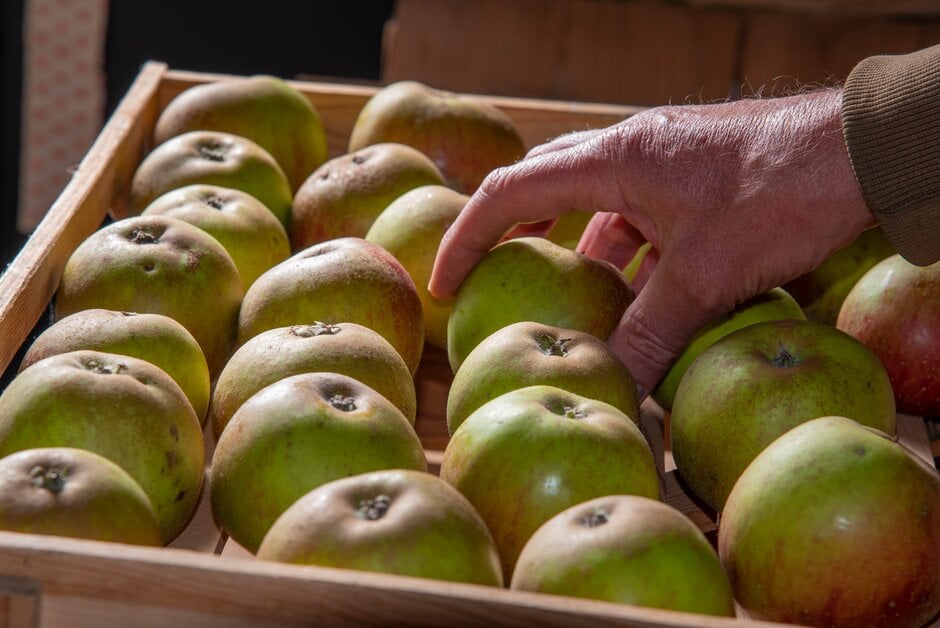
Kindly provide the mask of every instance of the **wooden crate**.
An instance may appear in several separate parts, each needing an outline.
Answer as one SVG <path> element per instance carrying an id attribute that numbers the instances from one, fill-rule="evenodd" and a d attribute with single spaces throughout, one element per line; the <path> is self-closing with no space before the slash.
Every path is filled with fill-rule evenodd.
<path id="1" fill-rule="evenodd" d="M 547 626 L 593 625 L 714 627 L 768 624 L 646 609 L 624 605 L 363 572 L 287 565 L 258 561 L 228 540 L 214 525 L 205 492 L 189 527 L 167 548 L 145 548 L 44 536 L 0 532 L 0 626 L 245 626 L 335 624 L 467 625 L 532 624 Z M 14 370 L 20 352 L 44 325 L 43 318 L 71 251 L 102 224 L 109 208 L 124 202 L 134 168 L 149 149 L 149 138 L 159 113 L 173 97 L 190 86 L 220 78 L 214 75 L 169 70 L 164 63 L 146 63 L 130 90 L 78 168 L 65 190 L 0 281 L 0 370 Z M 483 98 L 509 113 L 529 146 L 569 130 L 606 126 L 634 113 L 636 108 L 503 98 Z M 451 375 L 444 352 L 428 349 L 416 376 L 419 432 L 432 470 L 437 466 L 447 438 L 444 415 Z M 343 154 L 356 114 L 376 89 L 324 83 L 294 82 L 319 110 L 327 128 L 331 155 Z M 715 532 L 714 516 L 697 506 L 679 484 L 663 440 L 664 415 L 651 401 L 644 405 L 640 423 L 656 454 L 666 500 L 690 516 L 707 533 Z M 899 416 L 900 437 L 928 460 L 932 460 L 922 420 Z M 211 454 L 213 442 L 209 428 L 206 445 Z"/>

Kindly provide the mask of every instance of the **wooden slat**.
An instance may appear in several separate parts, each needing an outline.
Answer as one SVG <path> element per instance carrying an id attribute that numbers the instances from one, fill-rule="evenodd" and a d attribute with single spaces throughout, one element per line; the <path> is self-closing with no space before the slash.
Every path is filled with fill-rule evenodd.
<path id="1" fill-rule="evenodd" d="M 682 0 L 683 4 L 701 7 L 717 6 L 744 9 L 768 9 L 781 12 L 795 12 L 811 15 L 842 16 L 909 16 L 940 15 L 940 5 L 934 0 Z"/>

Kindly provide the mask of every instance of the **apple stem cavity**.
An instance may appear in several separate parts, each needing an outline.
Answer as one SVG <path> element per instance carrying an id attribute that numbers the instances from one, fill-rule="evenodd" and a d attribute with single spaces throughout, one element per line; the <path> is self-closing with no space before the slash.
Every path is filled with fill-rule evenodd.
<path id="1" fill-rule="evenodd" d="M 541 334 L 537 339 L 537 343 L 540 351 L 544 354 L 550 356 L 565 357 L 569 354 L 566 345 L 572 340 L 569 338 L 556 339 L 546 334 Z"/>
<path id="2" fill-rule="evenodd" d="M 391 498 L 384 494 L 371 499 L 365 499 L 359 502 L 356 515 L 359 518 L 371 521 L 375 521 L 382 518 L 386 514 L 390 507 L 391 503 Z"/>
<path id="3" fill-rule="evenodd" d="M 156 244 L 160 239 L 154 234 L 142 228 L 136 228 L 131 232 L 130 241 L 136 244 Z"/>
<path id="4" fill-rule="evenodd" d="M 300 325 L 291 327 L 290 333 L 297 336 L 306 338 L 324 335 L 336 335 L 342 330 L 340 326 L 328 324 L 317 321 L 311 325 Z"/>
<path id="5" fill-rule="evenodd" d="M 107 364 L 95 359 L 91 359 L 84 362 L 84 366 L 89 370 L 99 374 L 104 374 L 108 375 L 115 374 L 119 374 L 127 370 L 127 366 L 123 363 Z"/>
<path id="6" fill-rule="evenodd" d="M 357 406 L 354 398 L 338 394 L 329 398 L 328 402 L 334 407 L 345 412 L 350 412 L 355 410 Z"/>
<path id="7" fill-rule="evenodd" d="M 65 473 L 57 467 L 48 468 L 41 466 L 35 466 L 29 471 L 33 486 L 45 489 L 53 493 L 57 494 L 61 493 L 65 486 Z"/>
<path id="8" fill-rule="evenodd" d="M 609 520 L 609 513 L 601 509 L 597 509 L 580 519 L 580 523 L 585 527 L 592 528 L 606 524 Z"/>
<path id="9" fill-rule="evenodd" d="M 777 352 L 771 360 L 772 365 L 779 368 L 790 368 L 797 365 L 801 362 L 783 346 L 781 344 L 778 348 Z"/>

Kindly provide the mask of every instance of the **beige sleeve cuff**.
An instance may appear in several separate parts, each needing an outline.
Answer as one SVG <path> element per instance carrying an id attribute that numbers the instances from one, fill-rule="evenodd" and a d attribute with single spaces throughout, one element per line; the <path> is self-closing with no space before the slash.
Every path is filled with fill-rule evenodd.
<path id="1" fill-rule="evenodd" d="M 843 131 L 851 161 L 865 201 L 889 239 L 905 259 L 920 265 L 928 265 L 940 259 L 940 46 L 933 47 L 907 55 L 870 57 L 859 63 L 851 72 L 844 87 L 842 104 Z"/>

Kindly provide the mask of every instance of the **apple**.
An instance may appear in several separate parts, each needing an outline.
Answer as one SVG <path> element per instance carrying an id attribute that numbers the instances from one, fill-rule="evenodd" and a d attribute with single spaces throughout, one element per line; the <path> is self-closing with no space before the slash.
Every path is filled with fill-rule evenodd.
<path id="1" fill-rule="evenodd" d="M 199 422 L 190 404 L 177 384 L 158 367 L 133 357 L 92 351 L 74 351 L 53 356 L 37 362 L 17 375 L 0 396 L 0 457 L 23 450 L 46 447 L 69 447 L 89 450 L 111 460 L 132 476 L 149 497 L 158 521 L 162 542 L 169 542 L 182 530 L 195 509 L 202 486 L 204 462 L 204 444 Z"/>
<path id="2" fill-rule="evenodd" d="M 231 77 L 188 88 L 169 102 L 157 120 L 153 135 L 154 145 L 158 145 L 174 137 L 190 131 L 206 130 L 219 131 L 249 138 L 269 152 L 285 172 L 292 190 L 296 190 L 309 175 L 327 159 L 328 151 L 325 131 L 318 112 L 304 95 L 285 81 L 273 76 L 256 75 L 248 77 Z"/>
<path id="3" fill-rule="evenodd" d="M 728 498 L 717 533 L 720 559 L 732 582 L 735 596 L 751 617 L 779 622 L 824 626 L 920 627 L 940 613 L 940 477 L 935 469 L 909 453 L 889 435 L 864 427 L 845 417 L 830 416 L 817 418 L 790 430 L 773 442 L 747 467 Z"/>
<path id="4" fill-rule="evenodd" d="M 582 211 L 578 210 L 569 210 L 558 217 L 545 237 L 555 243 L 570 249 L 576 248 L 584 231 L 594 214 L 593 212 Z"/>
<path id="5" fill-rule="evenodd" d="M 735 616 L 734 602 L 729 581 L 714 550 L 704 535 L 691 520 L 671 506 L 650 498 L 627 495 L 614 495 L 593 499 L 566 509 L 543 524 L 528 541 L 520 554 L 511 582 L 511 589 L 587 598 L 661 609 L 731 617 Z"/>
<path id="6" fill-rule="evenodd" d="M 172 190 L 157 198 L 144 209 L 142 215 L 164 215 L 180 219 L 202 229 L 218 240 L 230 255 L 240 275 L 245 290 L 264 272 L 291 255 L 290 243 L 285 229 L 269 209 L 248 193 L 233 189 L 216 186 L 196 184 Z"/>
<path id="7" fill-rule="evenodd" d="M 452 435 L 470 414 L 485 403 L 507 392 L 533 385 L 550 385 L 584 397 L 611 404 L 636 423 L 640 419 L 636 385 L 629 371 L 603 341 L 587 333 L 531 322 L 521 322 L 509 325 L 493 333 L 474 348 L 455 374 L 447 398 L 447 422 L 449 431 Z"/>
<path id="8" fill-rule="evenodd" d="M 940 262 L 926 267 L 914 266 L 897 254 L 876 264 L 859 280 L 846 297 L 838 316 L 837 327 L 859 340 L 875 353 L 885 367 L 892 385 L 898 410 L 903 413 L 922 416 L 940 415 Z"/>
<path id="9" fill-rule="evenodd" d="M 210 414 L 216 438 L 220 435 L 232 416 L 245 401 L 263 388 L 285 377 L 308 372 L 331 372 L 349 376 L 367 385 L 393 403 L 414 426 L 416 415 L 416 400 L 415 385 L 410 370 L 396 350 L 378 332 L 354 323 L 327 324 L 316 322 L 312 324 L 272 329 L 253 337 L 235 352 L 222 371 L 214 387 Z"/>
<path id="10" fill-rule="evenodd" d="M 121 543 L 156 546 L 161 545 L 160 530 L 150 500 L 134 479 L 118 465 L 91 451 L 64 447 L 23 450 L 0 458 L 0 529 L 25 533 L 54 535 Z"/>
<path id="11" fill-rule="evenodd" d="M 404 144 L 384 143 L 365 147 L 354 152 L 334 158 L 317 169 L 298 190 L 293 201 L 291 216 L 291 238 L 293 249 L 298 250 L 323 241 L 341 237 L 364 237 L 377 216 L 394 200 L 409 190 L 426 185 L 443 184 L 443 176 L 431 160 L 418 150 Z"/>
<path id="12" fill-rule="evenodd" d="M 172 138 L 153 149 L 138 166 L 132 178 L 129 202 L 129 214 L 138 215 L 154 200 L 169 191 L 194 184 L 206 184 L 237 189 L 252 195 L 271 211 L 287 230 L 289 224 L 290 210 L 293 196 L 290 185 L 283 171 L 271 155 L 257 144 L 244 137 L 213 131 L 192 131 Z"/>
<path id="13" fill-rule="evenodd" d="M 426 472 L 410 470 L 388 470 L 366 473 L 326 483 L 303 496 L 278 518 L 267 533 L 257 553 L 258 558 L 297 564 L 361 570 L 501 587 L 503 583 L 499 559 L 492 536 L 472 506 L 458 491 L 442 480 Z"/>
<path id="14" fill-rule="evenodd" d="M 415 286 L 407 272 L 393 256 L 379 246 L 359 238 L 340 238 L 308 247 L 263 274 L 245 294 L 239 317 L 238 340 L 241 345 L 253 337 L 270 329 L 321 321 L 331 324 L 345 321 L 359 324 L 378 332 L 398 351 L 413 374 L 417 368 L 424 347 L 424 329 L 421 303 Z"/>
<path id="15" fill-rule="evenodd" d="M 454 486 L 470 501 L 486 523 L 496 542 L 506 581 L 510 581 L 516 561 L 524 545 L 540 526 L 566 508 L 595 497 L 618 494 L 632 494 L 658 499 L 659 485 L 656 467 L 649 446 L 633 421 L 611 405 L 582 397 L 552 386 L 530 386 L 504 394 L 483 405 L 470 415 L 454 433 L 445 449 L 439 476 Z"/>
<path id="16" fill-rule="evenodd" d="M 651 396 L 665 411 L 671 411 L 679 383 L 690 365 L 699 354 L 719 339 L 739 329 L 758 322 L 787 319 L 802 320 L 807 319 L 798 303 L 783 289 L 778 287 L 751 298 L 735 307 L 732 311 L 717 318 L 698 331 L 670 367 L 663 378 L 653 390 Z"/>
<path id="17" fill-rule="evenodd" d="M 485 338 L 499 329 L 516 322 L 529 321 L 586 332 L 606 341 L 635 295 L 621 272 L 606 260 L 596 260 L 539 237 L 522 237 L 502 242 L 489 251 L 469 274 L 457 292 L 448 325 L 448 358 L 455 373 L 468 354 Z"/>
<path id="18" fill-rule="evenodd" d="M 293 503 L 318 486 L 337 479 L 371 471 L 400 468 L 426 471 L 427 467 L 421 444 L 411 424 L 393 404 L 369 387 L 347 376 L 333 373 L 306 373 L 288 377 L 266 387 L 248 399 L 235 413 L 219 439 L 213 455 L 210 482 L 212 511 L 221 528 L 246 549 L 254 553 L 271 526 Z"/>
<path id="19" fill-rule="evenodd" d="M 115 222 L 95 232 L 76 248 L 67 262 L 55 298 L 55 313 L 57 321 L 80 310 L 97 308 L 167 315 L 182 324 L 200 344 L 212 375 L 219 372 L 232 351 L 243 292 L 241 279 L 232 259 L 218 241 L 197 227 L 171 217 L 161 216 L 138 216 Z"/>
<path id="20" fill-rule="evenodd" d="M 837 414 L 850 417 L 865 425 L 890 433 L 895 431 L 896 412 L 891 386 L 884 368 L 873 353 L 849 335 L 827 324 L 796 320 L 778 320 L 754 324 L 726 336 L 701 353 L 688 369 L 678 388 L 671 416 L 671 443 L 673 456 L 680 475 L 700 498 L 713 509 L 720 512 L 735 482 L 750 462 L 777 437 L 800 424 L 821 416 Z"/>
<path id="21" fill-rule="evenodd" d="M 187 329 L 170 317 L 158 314 L 115 311 L 103 309 L 89 309 L 76 312 L 61 319 L 42 332 L 29 346 L 20 364 L 20 372 L 42 359 L 63 353 L 84 349 L 135 357 L 156 365 L 173 378 L 186 395 L 201 422 L 205 419 L 210 397 L 210 375 L 206 359 L 197 341 Z"/>
<path id="22" fill-rule="evenodd" d="M 469 194 L 474 192 L 488 173 L 498 167 L 511 164 L 525 155 L 525 147 L 511 120 L 499 109 L 474 97 L 435 89 L 415 81 L 398 81 L 390 84 L 379 90 L 364 106 L 354 123 L 349 142 L 349 153 L 373 144 L 395 142 L 409 145 L 421 151 L 435 163 L 443 174 L 448 186 L 459 192 Z"/>
<path id="23" fill-rule="evenodd" d="M 447 324 L 452 307 L 450 300 L 445 301 L 434 298 L 427 289 L 436 254 L 444 234 L 468 202 L 468 197 L 442 185 L 426 185 L 407 192 L 393 201 L 379 215 L 366 234 L 365 239 L 379 245 L 396 257 L 407 271 L 416 285 L 424 313 L 426 342 L 436 347 L 446 350 Z"/>

